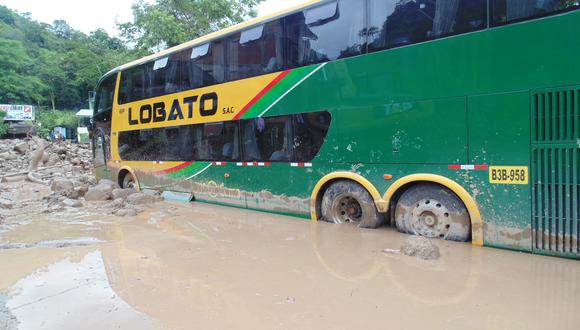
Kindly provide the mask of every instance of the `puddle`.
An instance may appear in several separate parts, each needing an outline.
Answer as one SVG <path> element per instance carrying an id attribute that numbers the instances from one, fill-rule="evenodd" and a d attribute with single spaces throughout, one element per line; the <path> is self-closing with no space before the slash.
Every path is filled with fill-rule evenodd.
<path id="1" fill-rule="evenodd" d="M 15 329 L 16 323 L 18 329 L 107 329 L 120 328 L 153 329 L 154 325 L 147 316 L 135 310 L 114 292 L 109 283 L 102 256 L 99 250 L 86 254 L 79 262 L 72 261 L 68 258 L 50 265 L 44 269 L 37 271 L 22 279 L 6 291 L 4 295 L 4 300 L 5 311 L 9 312 L 6 324 L 8 329 Z"/>

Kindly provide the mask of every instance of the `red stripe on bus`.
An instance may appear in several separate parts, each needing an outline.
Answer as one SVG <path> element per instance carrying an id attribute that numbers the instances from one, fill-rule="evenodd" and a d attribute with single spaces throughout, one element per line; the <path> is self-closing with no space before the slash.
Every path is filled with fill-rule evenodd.
<path id="1" fill-rule="evenodd" d="M 478 170 L 487 170 L 489 169 L 489 165 L 475 165 L 475 169 Z"/>
<path id="2" fill-rule="evenodd" d="M 448 165 L 448 169 L 453 170 L 459 170 L 461 169 L 461 165 Z"/>
<path id="3" fill-rule="evenodd" d="M 248 110 L 257 102 L 268 92 L 276 85 L 286 76 L 291 72 L 291 70 L 287 70 L 285 71 L 284 71 L 279 75 L 271 82 L 258 94 L 239 112 L 238 113 L 234 118 L 234 120 L 236 120 L 240 119 L 243 114 Z"/>
<path id="4" fill-rule="evenodd" d="M 156 174 L 166 174 L 175 172 L 180 170 L 192 164 L 194 162 L 186 162 L 177 166 L 163 170 L 156 172 Z"/>

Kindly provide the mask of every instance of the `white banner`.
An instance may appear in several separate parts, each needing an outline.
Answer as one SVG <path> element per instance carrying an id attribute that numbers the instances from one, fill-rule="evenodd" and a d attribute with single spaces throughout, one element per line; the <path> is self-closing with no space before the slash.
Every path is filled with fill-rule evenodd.
<path id="1" fill-rule="evenodd" d="M 0 110 L 6 113 L 4 120 L 7 121 L 18 121 L 35 120 L 35 107 L 31 105 L 12 105 L 0 104 Z"/>

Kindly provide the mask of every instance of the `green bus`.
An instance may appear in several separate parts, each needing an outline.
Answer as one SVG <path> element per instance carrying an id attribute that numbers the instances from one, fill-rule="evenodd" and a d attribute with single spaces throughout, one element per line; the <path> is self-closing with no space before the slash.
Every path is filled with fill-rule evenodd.
<path id="1" fill-rule="evenodd" d="M 353 222 L 366 229 L 392 224 L 401 232 L 481 245 L 576 258 L 580 257 L 580 64 L 580 1 L 552 0 L 317 0 L 276 14 L 243 23 L 119 67 L 106 74 L 99 83 L 92 132 L 97 176 L 117 181 L 121 186 L 161 192 L 167 197 L 255 209 L 336 223 Z"/>

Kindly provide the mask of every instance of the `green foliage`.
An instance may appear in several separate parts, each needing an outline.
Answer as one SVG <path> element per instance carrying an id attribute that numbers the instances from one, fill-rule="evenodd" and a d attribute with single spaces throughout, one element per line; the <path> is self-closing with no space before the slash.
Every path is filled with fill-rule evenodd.
<path id="1" fill-rule="evenodd" d="M 78 120 L 76 116 L 76 111 L 60 110 L 44 110 L 37 113 L 37 120 L 41 125 L 38 130 L 38 134 L 42 137 L 48 137 L 50 133 L 55 127 L 59 127 L 76 128 L 78 125 Z"/>
<path id="2" fill-rule="evenodd" d="M 4 136 L 8 131 L 8 125 L 4 123 L 5 112 L 1 111 L 0 112 L 0 137 Z"/>
<path id="3" fill-rule="evenodd" d="M 143 55 L 143 51 L 127 49 L 119 38 L 110 37 L 104 30 L 97 30 L 88 35 L 75 30 L 64 21 L 58 20 L 51 25 L 32 21 L 28 15 L 21 15 L 3 6 L 0 6 L 0 103 L 27 104 L 57 108 L 85 108 L 88 91 L 93 90 L 100 77 L 113 68 Z"/>
<path id="4" fill-rule="evenodd" d="M 264 0 L 157 0 L 152 4 L 139 0 L 133 6 L 134 22 L 119 24 L 119 28 L 126 39 L 140 48 L 150 50 L 155 50 L 176 45 L 243 21 L 249 17 L 255 17 L 257 13 L 254 8 L 258 4 Z"/>
<path id="5" fill-rule="evenodd" d="M 0 103 L 28 104 L 55 109 L 73 109 L 86 108 L 88 92 L 95 89 L 97 83 L 104 74 L 115 67 L 146 55 L 151 51 L 184 42 L 255 16 L 254 7 L 263 0 L 157 0 L 152 4 L 143 0 L 137 0 L 133 7 L 134 21 L 119 25 L 122 35 L 134 47 L 130 48 L 119 38 L 109 36 L 106 31 L 99 29 L 87 35 L 74 29 L 63 20 L 58 20 L 50 24 L 40 23 L 32 20 L 28 14 L 19 14 L 0 4 Z"/>

